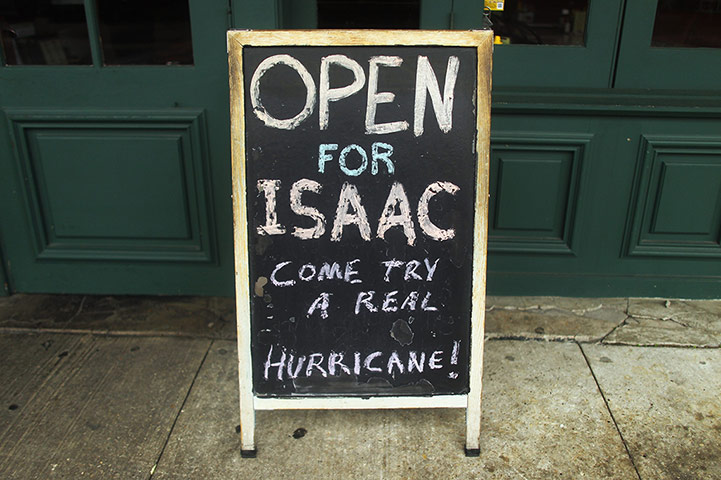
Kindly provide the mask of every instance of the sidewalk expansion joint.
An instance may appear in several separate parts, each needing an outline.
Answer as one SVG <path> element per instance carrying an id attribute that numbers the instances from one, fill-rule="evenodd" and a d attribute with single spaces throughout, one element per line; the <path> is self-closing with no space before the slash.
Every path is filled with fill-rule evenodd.
<path id="1" fill-rule="evenodd" d="M 109 337 L 138 337 L 151 338 L 155 337 L 164 338 L 179 338 L 194 339 L 217 340 L 235 340 L 234 336 L 228 338 L 210 335 L 190 334 L 178 331 L 135 331 L 107 330 L 58 328 L 11 327 L 0 327 L 0 335 L 28 335 L 51 334 L 80 335 L 85 335 Z"/>
<path id="2" fill-rule="evenodd" d="M 581 344 L 577 343 L 577 345 L 588 367 L 594 381 L 601 396 L 612 421 L 631 463 L 634 470 L 639 480 L 643 480 L 642 479 L 633 456 L 616 420 L 614 415 L 611 409 L 605 394 L 598 380 L 587 356 Z"/>
<path id="3" fill-rule="evenodd" d="M 194 385 L 204 364 L 215 341 L 212 338 L 197 368 L 186 393 L 169 430 L 166 438 L 161 448 L 157 458 L 152 467 L 147 480 L 152 480 L 153 477 L 160 462 L 176 426 L 178 420 L 183 411 L 191 393 Z"/>
<path id="4" fill-rule="evenodd" d="M 575 338 L 568 336 L 535 336 L 513 335 L 486 333 L 485 337 L 485 341 L 506 341 L 510 340 L 517 341 L 526 341 L 564 343 L 576 342 Z"/>

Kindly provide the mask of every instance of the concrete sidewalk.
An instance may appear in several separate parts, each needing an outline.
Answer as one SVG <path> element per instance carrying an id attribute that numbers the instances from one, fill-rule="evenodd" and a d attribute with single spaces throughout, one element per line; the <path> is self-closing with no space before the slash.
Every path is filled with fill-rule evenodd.
<path id="1" fill-rule="evenodd" d="M 258 412 L 257 421 L 258 459 L 239 458 L 236 358 L 232 299 L 215 298 L 113 297 L 18 295 L 0 299 L 0 479 L 94 478 L 210 479 L 353 479 L 502 478 L 721 479 L 721 302 L 636 299 L 488 298 L 481 458 L 464 457 L 464 414 L 463 410 L 329 411 Z"/>

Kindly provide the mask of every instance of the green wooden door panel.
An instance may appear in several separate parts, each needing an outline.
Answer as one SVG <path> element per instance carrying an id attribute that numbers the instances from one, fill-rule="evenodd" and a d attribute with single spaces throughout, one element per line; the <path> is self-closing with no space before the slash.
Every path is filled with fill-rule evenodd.
<path id="1" fill-rule="evenodd" d="M 688 235 L 700 235 L 699 242 L 718 242 L 718 230 L 721 223 L 718 208 L 719 204 L 718 200 L 721 193 L 721 155 L 717 154 L 704 160 L 689 159 L 672 155 L 669 159 L 663 161 L 657 192 L 656 207 L 652 215 L 652 221 L 649 229 L 651 234 Z"/>
<path id="2" fill-rule="evenodd" d="M 210 163 L 203 113 L 199 111 L 189 112 L 173 111 L 174 115 L 150 115 L 148 111 L 144 120 L 133 119 L 132 112 L 112 111 L 91 115 L 84 111 L 60 114 L 44 111 L 9 110 L 7 114 L 17 153 L 17 169 L 25 180 L 21 185 L 23 196 L 31 214 L 28 219 L 38 259 L 163 260 L 211 262 L 216 250 L 212 225 L 213 214 L 206 168 Z"/>
<path id="3" fill-rule="evenodd" d="M 573 254 L 573 239 L 578 190 L 582 177 L 584 157 L 592 136 L 584 134 L 555 132 L 534 133 L 495 131 L 492 137 L 489 220 L 489 252 L 513 251 L 569 254 Z"/>
<path id="4" fill-rule="evenodd" d="M 656 1 L 591 0 L 585 47 L 510 45 L 495 48 L 489 224 L 488 293 L 527 295 L 721 297 L 721 105 L 713 79 L 721 59 L 714 49 L 661 49 L 649 47 Z M 236 28 L 314 28 L 317 24 L 315 0 L 232 1 L 190 2 L 194 66 L 101 67 L 99 43 L 93 45 L 94 66 L 0 67 L 0 260 L 0 283 L 17 292 L 177 294 L 233 295 L 233 267 L 227 69 L 225 32 L 229 24 Z M 478 28 L 483 24 L 480 2 L 465 0 L 422 1 L 421 28 Z M 631 94 L 637 89 L 687 89 L 673 97 L 647 90 L 644 98 Z M 689 94 L 689 89 L 706 90 L 703 98 Z M 618 30 L 625 5 L 624 32 Z"/>
<path id="5" fill-rule="evenodd" d="M 558 251 L 531 248 L 514 238 L 500 237 L 496 218 L 497 209 L 491 208 L 489 240 L 489 268 L 488 291 L 493 294 L 529 294 L 597 296 L 616 295 L 721 298 L 721 154 L 720 150 L 721 112 L 708 111 L 698 117 L 690 107 L 686 113 L 660 114 L 649 107 L 644 114 L 631 108 L 616 107 L 616 111 L 568 110 L 562 115 L 552 107 L 542 106 L 513 115 L 513 109 L 496 106 L 493 115 L 491 202 L 507 201 L 493 189 L 498 189 L 498 163 L 504 152 L 531 145 L 531 155 L 537 148 L 538 139 L 550 136 L 570 137 L 593 133 L 580 156 L 581 174 L 570 184 L 579 186 L 574 199 L 575 217 L 569 255 L 558 255 Z M 515 163 L 513 174 L 524 193 L 514 193 L 517 204 L 507 211 L 515 214 L 512 226 L 519 232 L 523 231 L 522 223 L 537 228 L 546 221 L 527 217 L 531 211 L 548 219 L 546 208 L 528 207 L 533 201 L 553 203 L 552 190 L 558 192 L 563 182 L 553 178 L 550 164 L 544 175 L 528 160 Z M 559 159 L 564 157 L 558 143 L 547 148 Z M 531 186 L 533 176 L 547 185 L 539 187 Z"/>
<path id="6" fill-rule="evenodd" d="M 502 156 L 498 157 L 499 165 L 496 198 L 495 219 L 493 225 L 497 231 L 511 230 L 534 231 L 557 235 L 559 221 L 565 216 L 565 210 L 562 206 L 567 196 L 570 159 L 555 158 L 538 152 L 533 158 L 525 155 L 514 158 L 514 155 Z"/>
<path id="7" fill-rule="evenodd" d="M 64 132 L 42 131 L 31 134 L 31 167 L 37 176 L 36 183 L 44 188 L 39 194 L 46 215 L 52 215 L 53 234 L 58 238 L 187 238 L 193 228 L 187 221 L 188 211 L 176 207 L 187 203 L 183 179 L 180 136 L 163 135 L 156 138 L 125 136 L 112 133 L 102 134 L 92 129 L 87 131 Z M 130 221 L 118 223 L 117 218 L 124 218 Z"/>
<path id="8" fill-rule="evenodd" d="M 636 186 L 633 199 L 634 211 L 628 227 L 627 250 L 629 256 L 679 258 L 709 257 L 721 259 L 721 135 L 713 137 L 680 136 L 676 134 L 662 136 L 645 134 L 642 139 L 642 146 L 636 178 Z"/>
<path id="9" fill-rule="evenodd" d="M 190 1 L 194 66 L 57 67 L 53 66 L 0 67 L 0 106 L 4 115 L 0 124 L 0 200 L 5 207 L 0 218 L 3 246 L 13 292 L 180 294 L 232 295 L 233 274 L 227 62 L 225 36 L 230 18 L 226 0 Z M 266 14 L 255 11 L 255 22 Z M 275 26 L 275 16 L 268 26 Z"/>
<path id="10" fill-rule="evenodd" d="M 697 90 L 721 90 L 721 84 L 718 79 L 721 74 L 721 48 L 670 48 L 652 47 L 651 43 L 658 0 L 644 0 L 627 2 L 624 23 L 624 28 L 620 44 L 617 70 L 614 84 L 615 88 L 644 89 Z"/>
<path id="11" fill-rule="evenodd" d="M 494 89 L 509 87 L 578 88 L 607 88 L 611 86 L 617 43 L 619 19 L 622 13 L 622 0 L 592 0 L 589 5 L 585 46 L 519 45 L 498 45 L 494 48 L 493 63 L 493 81 Z M 453 9 L 454 29 L 473 29 L 482 27 L 481 1 L 456 0 Z"/>

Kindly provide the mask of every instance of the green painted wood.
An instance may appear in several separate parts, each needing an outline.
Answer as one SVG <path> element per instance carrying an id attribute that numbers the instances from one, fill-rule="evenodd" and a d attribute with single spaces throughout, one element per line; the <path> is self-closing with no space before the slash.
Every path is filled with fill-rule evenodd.
<path id="1" fill-rule="evenodd" d="M 232 28 L 239 29 L 277 29 L 282 23 L 282 7 L 280 4 L 282 0 L 229 0 L 230 7 L 231 23 Z"/>
<path id="2" fill-rule="evenodd" d="M 497 131 L 492 135 L 489 222 L 489 252 L 528 252 L 574 254 L 573 245 L 577 205 L 581 201 L 578 196 L 579 186 L 582 181 L 584 155 L 592 136 L 584 134 L 562 132 L 535 134 L 527 132 Z"/>
<path id="3" fill-rule="evenodd" d="M 451 28 L 451 20 L 453 13 L 453 0 L 421 0 L 420 19 L 420 29 L 447 29 Z"/>
<path id="4" fill-rule="evenodd" d="M 558 223 L 565 212 L 565 208 L 559 208 L 559 197 L 566 198 L 568 178 L 568 161 L 535 152 L 534 156 L 524 155 L 519 157 L 509 156 L 498 157 L 499 165 L 494 226 L 496 231 L 514 230 L 556 233 Z"/>
<path id="5" fill-rule="evenodd" d="M 651 41 L 657 4 L 658 0 L 646 0 L 644 1 L 629 1 L 626 8 L 623 33 L 620 45 L 617 70 L 614 84 L 615 88 L 644 89 L 710 90 L 717 91 L 721 89 L 718 79 L 721 74 L 721 49 L 703 48 L 667 48 L 651 47 Z"/>
<path id="6" fill-rule="evenodd" d="M 618 27 L 622 12 L 622 0 L 590 1 L 588 15 L 585 46 L 513 45 L 499 45 L 494 48 L 493 71 L 493 87 L 537 87 L 560 88 L 564 87 L 583 88 L 606 88 L 611 86 L 614 61 L 618 38 Z M 466 0 L 455 0 L 453 15 L 455 29 L 481 28 L 483 24 L 479 6 L 481 2 Z"/>
<path id="7" fill-rule="evenodd" d="M 667 56 L 658 65 L 643 57 L 651 50 L 670 50 L 633 47 L 649 42 L 656 2 L 627 2 L 624 30 L 620 32 L 622 0 L 591 2 L 587 47 L 497 46 L 494 55 L 492 190 L 502 184 L 501 197 L 491 196 L 488 293 L 525 295 L 721 297 L 720 234 L 721 199 L 713 199 L 718 177 L 721 116 L 721 96 L 703 84 L 721 62 L 707 63 L 699 57 L 716 51 L 683 49 L 685 69 L 657 70 L 680 59 Z M 230 1 L 203 2 L 190 2 L 196 65 L 183 67 L 0 67 L 0 110 L 0 243 L 5 260 L 0 277 L 14 292 L 52 292 L 232 295 L 232 247 L 225 31 L 230 20 L 235 28 L 314 28 L 314 1 Z M 441 0 L 421 3 L 421 28 L 477 28 L 481 19 L 477 2 Z M 122 170 L 113 172 L 122 149 L 133 153 Z M 509 158 L 503 177 L 498 177 L 499 158 Z M 106 151 L 97 145 L 104 134 Z M 621 32 L 620 57 L 615 58 Z"/>
<path id="8" fill-rule="evenodd" d="M 134 117 L 134 111 L 107 111 L 91 114 L 84 111 L 60 113 L 40 110 L 30 111 L 20 109 L 7 111 L 17 151 L 18 169 L 26 180 L 20 187 L 30 209 L 33 238 L 38 259 L 148 260 L 152 261 L 167 260 L 193 262 L 210 262 L 214 257 L 215 245 L 210 206 L 207 201 L 210 188 L 203 173 L 205 164 L 211 159 L 204 132 L 205 118 L 203 110 L 143 111 L 146 117 L 141 121 Z"/>
<path id="9" fill-rule="evenodd" d="M 3 258 L 1 251 L 0 254 L 0 296 L 8 296 L 11 291 L 10 284 L 5 269 L 5 262 Z"/>
<path id="10" fill-rule="evenodd" d="M 488 295 L 517 295 L 522 291 L 523 295 L 544 296 L 595 297 L 593 298 L 634 296 L 638 297 L 700 299 L 720 299 L 721 282 L 717 280 L 697 277 L 629 275 L 590 275 L 541 274 L 534 272 L 511 273 L 488 270 Z"/>
<path id="11" fill-rule="evenodd" d="M 96 0 L 84 0 L 85 12 L 92 59 L 93 66 L 98 67 L 102 66 L 103 62 L 102 46 L 101 42 Z"/>
<path id="12" fill-rule="evenodd" d="M 716 155 L 710 153 L 720 140 L 721 112 L 708 109 L 704 115 L 696 116 L 691 108 L 657 112 L 651 107 L 588 107 L 580 105 L 565 109 L 559 106 L 497 105 L 494 109 L 492 130 L 504 138 L 502 146 L 512 145 L 528 134 L 534 136 L 594 133 L 583 155 L 583 175 L 579 182 L 576 222 L 572 244 L 573 255 L 558 256 L 549 252 L 531 251 L 509 241 L 505 249 L 493 250 L 507 239 L 490 237 L 488 292 L 492 294 L 553 294 L 585 296 L 626 295 L 707 298 L 721 296 L 721 259 L 708 252 L 720 248 L 717 230 L 710 228 L 702 236 L 693 231 L 697 225 L 721 224 L 721 201 L 713 175 L 706 170 L 690 170 L 674 181 L 681 182 L 666 192 L 661 205 L 676 204 L 686 205 L 684 224 L 689 231 L 675 231 L 671 243 L 665 234 L 650 233 L 651 223 L 638 220 L 637 211 L 655 213 L 659 207 L 646 205 L 648 199 L 657 203 L 658 184 L 663 185 L 661 176 L 649 171 L 645 142 L 652 138 L 658 151 L 674 152 L 676 163 L 679 155 L 684 158 L 683 165 L 709 167 L 715 172 L 719 162 Z M 640 181 L 654 177 L 656 190 L 646 188 L 638 195 Z M 671 223 L 681 221 L 675 212 L 664 207 Z M 699 188 L 705 199 L 693 194 L 683 194 L 690 188 Z M 631 243 L 639 246 L 631 251 L 627 246 Z M 530 197 L 542 201 L 540 195 Z"/>
<path id="13" fill-rule="evenodd" d="M 675 234 L 708 236 L 707 241 L 715 241 L 719 226 L 716 221 L 719 217 L 719 195 L 721 191 L 721 156 L 715 155 L 708 164 L 698 163 L 684 164 L 683 160 L 676 162 L 672 160 L 665 162 L 657 190 L 658 194 L 651 229 L 653 234 Z"/>
<path id="14" fill-rule="evenodd" d="M 227 59 L 225 34 L 229 21 L 227 1 L 190 1 L 190 7 L 195 66 L 54 67 L 6 67 L 0 70 L 0 83 L 14 87 L 0 89 L 3 116 L 0 131 L 0 200 L 4 207 L 0 220 L 5 258 L 11 266 L 13 291 L 66 293 L 213 294 L 232 295 L 233 288 Z M 58 237 L 49 223 L 50 214 L 63 220 Z M 39 112 L 39 117 L 29 119 L 21 112 Z M 38 229 L 49 240 L 38 245 Z M 18 124 L 28 126 L 18 138 Z M 49 169 L 49 183 L 44 183 L 44 170 Z M 126 161 L 118 161 L 124 148 Z"/>
<path id="15" fill-rule="evenodd" d="M 672 134 L 668 135 L 644 135 L 639 156 L 632 202 L 634 211 L 627 228 L 626 248 L 629 255 L 675 258 L 682 257 L 710 257 L 721 258 L 721 136 L 711 137 L 698 137 L 693 134 L 687 135 Z"/>
<path id="16" fill-rule="evenodd" d="M 453 29 L 461 29 L 483 28 L 484 24 L 484 16 L 483 12 L 484 6 L 483 2 L 475 0 L 452 0 L 452 5 L 453 9 L 450 28 Z"/>
<path id="17" fill-rule="evenodd" d="M 280 10 L 280 28 L 287 29 L 313 29 L 317 28 L 318 21 L 317 14 L 317 4 L 316 0 L 283 0 L 278 3 Z"/>

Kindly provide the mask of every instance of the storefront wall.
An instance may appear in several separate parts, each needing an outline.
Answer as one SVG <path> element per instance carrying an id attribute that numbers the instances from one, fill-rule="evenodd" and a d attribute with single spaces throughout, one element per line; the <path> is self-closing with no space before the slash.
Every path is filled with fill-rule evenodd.
<path id="1" fill-rule="evenodd" d="M 548 12 L 533 12 L 533 2 L 507 2 L 506 17 L 494 14 L 497 32 L 512 44 L 498 46 L 494 54 L 489 265 L 488 294 L 721 298 L 721 86 L 717 83 L 721 53 L 713 38 L 692 37 L 693 47 L 657 28 L 657 2 L 577 0 L 558 13 L 562 0 L 544 3 Z M 10 292 L 181 294 L 231 295 L 233 282 L 230 203 L 227 69 L 223 36 L 226 28 L 312 28 L 370 26 L 414 28 L 400 12 L 415 12 L 418 28 L 480 28 L 484 19 L 477 0 L 396 1 L 383 4 L 398 11 L 376 16 L 369 5 L 339 7 L 331 0 L 242 1 L 189 2 L 193 64 L 105 66 L 110 54 L 99 40 L 108 27 L 97 14 L 96 2 L 86 0 L 91 65 L 10 65 L 0 67 L 0 106 L 4 120 L 0 128 L 0 250 Z M 705 17 L 720 19 L 721 2 L 699 2 L 692 8 L 709 10 Z M 676 18 L 693 26 L 692 12 Z M 674 1 L 660 0 L 662 9 L 674 8 Z"/>

